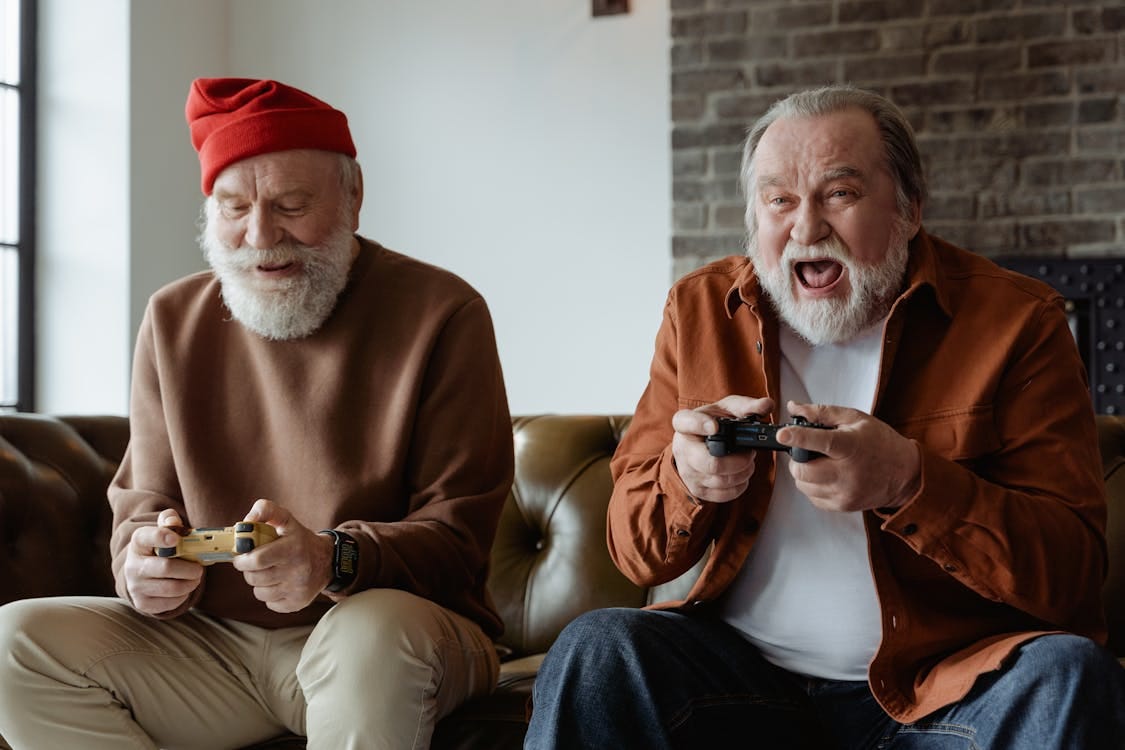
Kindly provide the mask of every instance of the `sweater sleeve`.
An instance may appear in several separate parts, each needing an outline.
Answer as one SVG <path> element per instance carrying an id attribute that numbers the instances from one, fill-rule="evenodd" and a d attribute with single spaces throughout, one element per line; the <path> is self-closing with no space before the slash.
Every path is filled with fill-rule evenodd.
<path id="1" fill-rule="evenodd" d="M 108 491 L 108 498 L 113 514 L 113 530 L 111 538 L 112 568 L 117 595 L 130 602 L 123 571 L 131 536 L 138 527 L 155 525 L 160 511 L 170 508 L 187 518 L 175 469 L 160 388 L 151 306 L 146 311 L 139 330 L 134 356 L 130 410 L 130 440 L 122 461 Z M 157 615 L 162 619 L 172 618 L 190 609 L 200 598 L 203 588 L 202 583 L 179 608 Z"/>
<path id="2" fill-rule="evenodd" d="M 349 520 L 338 527 L 358 538 L 361 547 L 360 568 L 356 581 L 346 593 L 374 587 L 392 587 L 407 590 L 455 609 L 473 591 L 470 601 L 481 599 L 486 583 L 489 554 L 501 511 L 514 477 L 514 455 L 510 413 L 491 319 L 485 301 L 476 295 L 451 313 L 435 337 L 422 376 L 421 393 L 408 440 L 406 471 L 408 511 L 402 519 L 388 522 Z"/>

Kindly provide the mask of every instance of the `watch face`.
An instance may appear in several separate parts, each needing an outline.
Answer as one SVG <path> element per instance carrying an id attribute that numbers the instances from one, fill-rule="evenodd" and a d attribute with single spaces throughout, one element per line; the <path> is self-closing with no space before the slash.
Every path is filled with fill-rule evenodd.
<path id="1" fill-rule="evenodd" d="M 354 576 L 356 573 L 356 564 L 358 560 L 358 545 L 354 540 L 348 539 L 341 539 L 338 541 L 339 549 L 339 553 L 336 574 L 339 576 Z"/>
<path id="2" fill-rule="evenodd" d="M 358 544 L 354 538 L 344 532 L 328 529 L 321 532 L 332 536 L 334 540 L 333 571 L 332 569 L 333 578 L 325 590 L 332 592 L 338 592 L 351 585 L 357 576 L 359 551 Z"/>

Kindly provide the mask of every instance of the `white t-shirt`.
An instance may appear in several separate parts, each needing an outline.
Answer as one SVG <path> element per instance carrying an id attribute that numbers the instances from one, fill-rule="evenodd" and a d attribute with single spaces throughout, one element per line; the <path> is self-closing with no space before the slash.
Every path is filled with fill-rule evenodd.
<path id="1" fill-rule="evenodd" d="M 866 536 L 861 514 L 819 510 L 797 489 L 790 474 L 788 453 L 779 452 L 774 492 L 757 541 L 744 566 L 720 602 L 721 616 L 754 643 L 768 661 L 792 672 L 828 679 L 866 680 L 869 663 L 881 640 L 881 616 L 868 556 Z M 783 422 L 792 421 L 784 406 L 787 401 L 852 407 L 869 413 L 872 408 L 880 361 L 882 330 L 881 322 L 847 343 L 812 347 L 783 324 L 781 335 L 781 401 Z"/>

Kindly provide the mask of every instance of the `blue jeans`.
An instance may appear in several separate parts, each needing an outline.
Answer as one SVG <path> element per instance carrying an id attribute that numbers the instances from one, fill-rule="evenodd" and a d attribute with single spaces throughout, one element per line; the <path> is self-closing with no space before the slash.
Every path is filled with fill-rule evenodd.
<path id="1" fill-rule="evenodd" d="M 884 713 L 865 683 L 819 680 L 792 674 L 770 664 L 734 628 L 710 616 L 632 609 L 606 609 L 586 613 L 567 626 L 547 655 L 535 683 L 532 717 L 525 744 L 527 750 L 558 748 L 658 750 L 662 748 L 719 748 L 808 750 L 1122 750 L 1125 746 L 1125 670 L 1108 651 L 1086 638 L 1072 635 L 1041 636 L 1024 644 L 1004 669 L 980 677 L 965 699 L 912 724 L 899 724 Z"/>

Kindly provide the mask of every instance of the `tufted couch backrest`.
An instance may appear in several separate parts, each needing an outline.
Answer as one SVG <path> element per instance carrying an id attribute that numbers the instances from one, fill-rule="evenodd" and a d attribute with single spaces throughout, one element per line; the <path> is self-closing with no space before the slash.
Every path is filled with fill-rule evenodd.
<path id="1" fill-rule="evenodd" d="M 683 598 L 700 565 L 678 580 L 649 591 L 632 585 L 613 565 L 606 549 L 605 516 L 612 485 L 608 464 L 629 420 L 629 416 L 542 415 L 512 418 L 517 470 L 514 485 L 502 514 L 493 551 L 490 589 L 507 627 L 500 644 L 518 657 L 544 652 L 568 621 L 584 611 L 604 606 L 641 606 L 649 602 Z M 128 421 L 121 416 L 55 417 L 23 413 L 0 413 L 0 603 L 26 597 L 68 594 L 113 595 L 108 548 L 111 518 L 105 492 L 128 441 Z M 1109 502 L 1108 542 L 1111 566 L 1104 591 L 1112 650 L 1125 658 L 1125 418 L 1101 416 L 1098 420 Z"/>
<path id="2" fill-rule="evenodd" d="M 612 605 L 643 606 L 646 593 L 632 584 L 614 567 L 604 544 L 605 507 L 587 499 L 606 495 L 612 488 L 608 462 L 629 420 L 622 418 L 537 416 L 514 418 L 513 431 L 517 471 L 512 491 L 503 511 L 493 549 L 490 588 L 506 628 L 501 643 L 518 655 L 545 652 L 563 626 L 577 615 L 591 609 Z"/>
<path id="3" fill-rule="evenodd" d="M 0 602 L 38 596 L 74 594 L 113 595 L 113 583 L 109 565 L 109 543 L 111 516 L 105 491 L 125 450 L 129 430 L 127 418 L 114 416 L 53 418 L 42 414 L 0 414 Z"/>
<path id="4" fill-rule="evenodd" d="M 689 572 L 680 580 L 652 590 L 635 587 L 613 564 L 606 545 L 606 513 L 613 484 L 608 465 L 631 416 L 541 415 L 513 418 L 516 473 L 514 485 L 501 517 L 493 550 L 490 587 L 506 627 L 500 642 L 518 656 L 545 652 L 569 620 L 591 609 L 615 606 L 640 607 L 651 601 L 685 597 L 695 571 Z"/>

